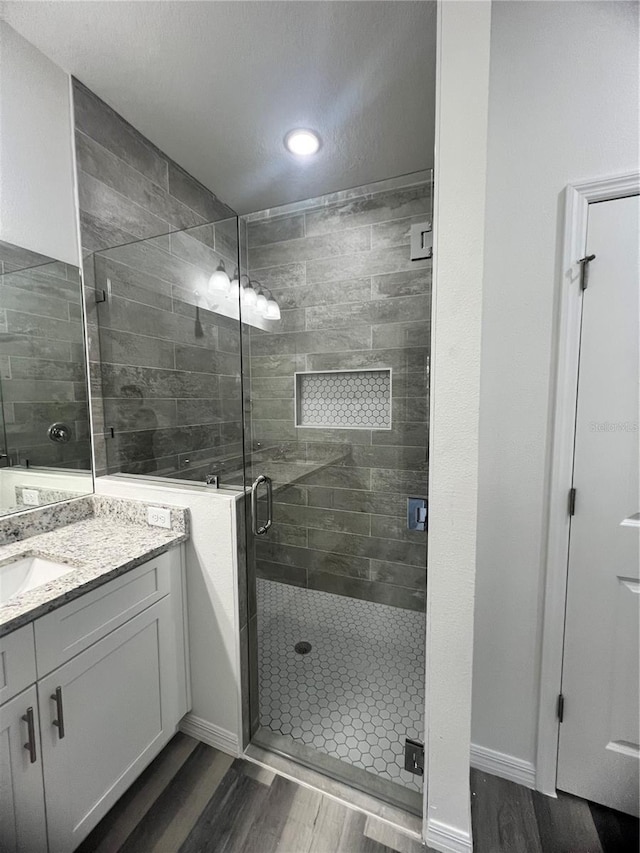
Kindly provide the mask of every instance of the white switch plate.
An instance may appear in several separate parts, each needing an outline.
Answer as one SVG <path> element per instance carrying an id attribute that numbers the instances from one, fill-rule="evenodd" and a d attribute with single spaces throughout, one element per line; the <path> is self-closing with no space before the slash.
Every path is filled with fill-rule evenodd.
<path id="1" fill-rule="evenodd" d="M 23 499 L 23 504 L 31 506 L 40 506 L 39 491 L 32 489 L 23 489 L 22 495 Z"/>
<path id="2" fill-rule="evenodd" d="M 169 509 L 157 507 L 148 507 L 147 518 L 150 525 L 164 528 L 171 529 L 171 513 Z"/>

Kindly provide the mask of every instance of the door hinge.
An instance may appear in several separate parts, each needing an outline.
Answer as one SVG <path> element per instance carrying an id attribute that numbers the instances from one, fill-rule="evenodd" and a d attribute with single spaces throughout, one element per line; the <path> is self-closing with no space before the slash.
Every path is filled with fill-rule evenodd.
<path id="1" fill-rule="evenodd" d="M 433 254 L 433 240 L 432 225 L 429 221 L 424 223 L 411 225 L 410 234 L 410 257 L 411 261 L 431 258 Z"/>
<path id="2" fill-rule="evenodd" d="M 411 530 L 426 531 L 428 519 L 427 510 L 427 499 L 423 498 L 408 497 L 407 500 L 407 529 Z"/>
<path id="3" fill-rule="evenodd" d="M 579 259 L 577 263 L 580 264 L 580 287 L 582 291 L 586 290 L 588 283 L 588 264 L 596 258 L 596 254 L 591 254 Z"/>
<path id="4" fill-rule="evenodd" d="M 563 694 L 559 694 L 557 702 L 557 716 L 560 723 L 564 722 L 563 721 L 564 715 L 564 706 L 565 702 Z"/>
<path id="5" fill-rule="evenodd" d="M 575 516 L 576 496 L 576 489 L 572 487 L 569 491 L 568 502 L 568 508 L 569 516 Z"/>
<path id="6" fill-rule="evenodd" d="M 416 775 L 424 776 L 424 744 L 418 741 L 406 738 L 405 742 L 404 761 L 405 770 Z"/>

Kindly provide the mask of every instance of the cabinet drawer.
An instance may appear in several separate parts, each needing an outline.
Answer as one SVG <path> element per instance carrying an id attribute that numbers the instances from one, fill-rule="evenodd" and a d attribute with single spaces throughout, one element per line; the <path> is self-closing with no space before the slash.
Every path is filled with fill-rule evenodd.
<path id="1" fill-rule="evenodd" d="M 170 592 L 171 569 L 178 571 L 174 563 L 178 558 L 176 549 L 136 568 L 42 617 L 35 622 L 35 644 L 38 678 L 43 676 L 73 657 Z"/>
<path id="2" fill-rule="evenodd" d="M 7 701 L 36 680 L 36 665 L 33 626 L 29 624 L 0 638 L 0 705 Z"/>

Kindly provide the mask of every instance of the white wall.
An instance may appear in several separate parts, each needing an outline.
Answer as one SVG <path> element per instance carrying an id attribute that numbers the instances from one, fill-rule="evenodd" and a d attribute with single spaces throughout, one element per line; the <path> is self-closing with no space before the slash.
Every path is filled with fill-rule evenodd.
<path id="1" fill-rule="evenodd" d="M 476 549 L 478 426 L 487 118 L 491 4 L 487 2 L 443 2 L 439 3 L 435 179 L 435 224 L 430 435 L 429 530 L 427 604 L 427 726 L 426 841 L 432 848 L 456 851 L 471 849 L 469 766 L 474 584 Z"/>
<path id="2" fill-rule="evenodd" d="M 35 490 L 39 496 L 42 504 L 47 504 L 47 496 L 42 497 L 38 494 L 40 490 L 48 491 L 53 490 L 78 495 L 91 494 L 93 490 L 93 478 L 91 473 L 84 471 L 45 469 L 28 469 L 18 466 L 13 466 L 0 469 L 0 514 L 16 508 L 16 487 L 24 487 Z M 27 509 L 30 507 L 22 506 L 19 509 Z"/>
<path id="3" fill-rule="evenodd" d="M 535 758 L 546 524 L 545 520 L 553 371 L 554 311 L 560 281 L 561 199 L 566 183 L 638 169 L 638 4 L 613 2 L 525 2 L 494 2 L 492 16 L 482 363 L 477 585 L 472 732 L 472 743 L 516 758 L 525 777 Z"/>
<path id="4" fill-rule="evenodd" d="M 4 22 L 0 21 L 0 239 L 75 265 L 79 264 L 75 199 L 69 76 Z"/>
<path id="5" fill-rule="evenodd" d="M 96 493 L 190 508 L 190 538 L 186 545 L 186 572 L 192 695 L 192 714 L 205 727 L 198 729 L 197 736 L 226 751 L 237 754 L 241 740 L 241 703 L 239 629 L 237 592 L 237 552 L 235 512 L 236 496 L 233 492 L 207 489 L 203 486 L 183 486 L 113 476 L 96 478 Z"/>

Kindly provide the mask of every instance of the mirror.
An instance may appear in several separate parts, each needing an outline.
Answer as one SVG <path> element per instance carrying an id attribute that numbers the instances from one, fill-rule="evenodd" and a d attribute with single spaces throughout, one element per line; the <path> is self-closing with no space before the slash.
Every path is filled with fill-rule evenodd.
<path id="1" fill-rule="evenodd" d="M 93 488 L 81 277 L 77 267 L 0 240 L 0 396 L 3 404 L 0 422 L 0 516 L 6 514 L 91 493 Z"/>

